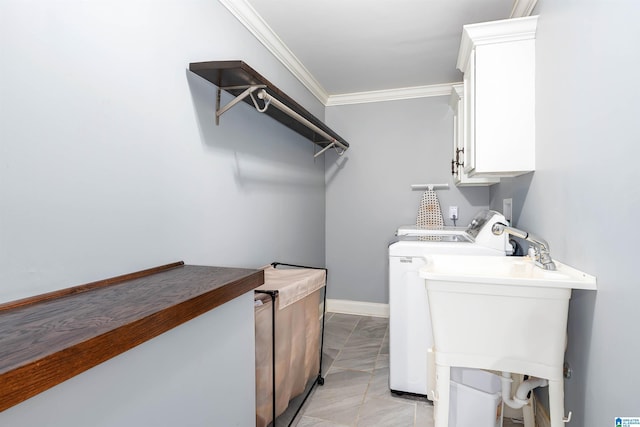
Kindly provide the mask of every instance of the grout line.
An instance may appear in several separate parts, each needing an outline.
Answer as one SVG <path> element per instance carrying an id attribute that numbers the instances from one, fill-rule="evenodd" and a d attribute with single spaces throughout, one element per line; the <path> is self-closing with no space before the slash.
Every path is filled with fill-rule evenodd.
<path id="1" fill-rule="evenodd" d="M 371 373 L 370 376 L 369 381 L 366 388 L 364 393 L 363 393 L 361 401 L 358 410 L 358 412 L 356 416 L 355 425 L 357 426 L 359 422 L 362 410 L 363 410 L 364 405 L 366 397 L 366 396 L 371 385 L 371 383 L 373 379 L 373 373 Z"/>
<path id="2" fill-rule="evenodd" d="M 372 385 L 375 375 L 378 358 L 380 357 L 385 340 L 389 333 L 389 327 L 388 324 L 379 346 L 376 357 L 373 369 L 369 370 L 352 369 L 336 367 L 342 371 L 346 371 L 365 372 L 369 374 L 369 380 L 366 388 L 362 396 L 359 404 L 355 422 L 352 426 L 356 426 L 361 418 L 366 398 Z M 345 340 L 339 349 L 335 357 L 327 369 L 325 376 L 334 368 L 334 365 L 347 345 L 350 339 L 353 335 L 361 321 L 368 316 L 358 316 L 358 318 Z M 417 421 L 417 402 L 410 402 L 402 402 L 414 405 L 414 426 Z M 306 409 L 300 412 L 298 423 L 305 415 Z M 316 419 L 333 423 L 333 421 L 315 417 L 309 417 Z M 306 404 L 309 405 L 313 397 L 313 393 Z"/>
<path id="3" fill-rule="evenodd" d="M 359 410 L 358 409 L 358 414 L 356 418 L 356 426 L 358 425 L 369 392 L 372 386 L 373 380 L 374 382 L 376 369 L 378 363 L 378 359 L 381 353 L 384 341 L 384 334 L 379 346 L 375 361 L 374 360 L 374 365 L 370 375 L 368 384 L 363 395 Z M 386 336 L 386 329 L 385 334 Z M 414 418 L 415 421 L 415 415 Z"/>
<path id="4" fill-rule="evenodd" d="M 355 323 L 349 334 L 338 351 L 338 352 L 332 362 L 330 368 L 332 368 L 335 363 L 338 359 L 349 340 L 353 334 L 357 326 L 361 320 L 362 319 L 358 319 Z M 330 369 L 326 372 L 328 373 Z"/>

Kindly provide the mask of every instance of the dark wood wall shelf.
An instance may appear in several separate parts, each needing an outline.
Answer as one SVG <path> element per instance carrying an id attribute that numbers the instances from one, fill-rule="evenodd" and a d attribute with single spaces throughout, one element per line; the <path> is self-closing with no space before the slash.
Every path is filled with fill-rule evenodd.
<path id="1" fill-rule="evenodd" d="M 264 283 L 264 272 L 260 270 L 185 265 L 181 261 L 147 270 L 0 305 L 0 412 L 17 404 L 214 308 L 250 291 Z"/>
<path id="2" fill-rule="evenodd" d="M 274 105 L 269 106 L 264 112 L 276 120 L 295 131 L 324 149 L 333 143 L 343 151 L 350 147 L 346 141 L 312 114 L 292 99 L 243 61 L 211 61 L 209 62 L 189 63 L 189 70 L 231 94 L 239 101 L 241 100 L 257 108 L 262 108 L 266 103 L 244 93 L 248 87 L 257 87 L 265 90 L 267 94 L 303 119 L 302 121 L 293 117 Z M 217 117 L 224 113 L 224 109 L 217 108 Z M 302 123 L 307 120 L 312 126 Z M 220 94 L 218 92 L 218 108 Z M 327 135 L 321 134 L 318 129 L 322 132 Z M 244 94 L 244 98 L 240 98 Z"/>

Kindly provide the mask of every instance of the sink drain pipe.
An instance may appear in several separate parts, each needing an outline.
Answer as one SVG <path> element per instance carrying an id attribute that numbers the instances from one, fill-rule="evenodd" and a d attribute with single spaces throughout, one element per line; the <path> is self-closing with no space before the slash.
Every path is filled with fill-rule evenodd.
<path id="1" fill-rule="evenodd" d="M 511 373 L 507 372 L 502 372 L 501 380 L 502 392 L 502 398 L 505 404 L 514 409 L 519 409 L 528 404 L 528 396 L 529 392 L 538 387 L 543 387 L 548 385 L 548 380 L 537 378 L 531 378 L 524 381 L 518 387 L 514 396 L 511 397 L 512 381 Z"/>

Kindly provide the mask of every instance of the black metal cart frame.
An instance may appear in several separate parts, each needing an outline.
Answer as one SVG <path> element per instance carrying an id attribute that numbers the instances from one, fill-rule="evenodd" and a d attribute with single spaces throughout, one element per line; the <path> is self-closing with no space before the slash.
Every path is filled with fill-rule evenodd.
<path id="1" fill-rule="evenodd" d="M 321 270 L 325 270 L 325 281 L 323 295 L 322 318 L 322 325 L 320 335 L 319 364 L 319 371 L 317 376 L 301 402 L 292 418 L 287 425 L 290 427 L 314 389 L 316 385 L 324 385 L 324 379 L 322 376 L 322 367 L 325 323 L 326 313 L 326 300 L 327 292 L 328 270 L 327 268 L 298 265 L 278 262 L 274 262 L 270 264 L 275 268 L 280 266 Z M 276 338 L 275 318 L 276 306 L 275 301 L 279 292 L 276 290 L 255 290 L 254 293 L 267 294 L 270 296 L 272 304 L 271 311 L 272 335 L 272 422 L 270 425 L 273 427 L 277 427 L 276 406 Z"/>

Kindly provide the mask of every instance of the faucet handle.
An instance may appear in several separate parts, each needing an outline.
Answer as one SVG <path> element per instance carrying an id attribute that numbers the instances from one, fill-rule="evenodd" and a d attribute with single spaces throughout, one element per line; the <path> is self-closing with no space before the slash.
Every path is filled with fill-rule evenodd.
<path id="1" fill-rule="evenodd" d="M 540 239 L 530 238 L 528 240 L 533 248 L 534 252 L 534 261 L 536 265 L 546 270 L 556 270 L 556 266 L 552 259 L 550 255 L 549 250 L 548 244 Z"/>
<path id="2" fill-rule="evenodd" d="M 509 234 L 524 239 L 530 243 L 530 251 L 533 247 L 533 257 L 535 264 L 544 269 L 549 270 L 555 270 L 556 267 L 550 255 L 548 243 L 543 239 L 539 238 L 528 232 L 497 222 L 492 227 L 493 234 L 500 235 L 505 231 Z"/>

